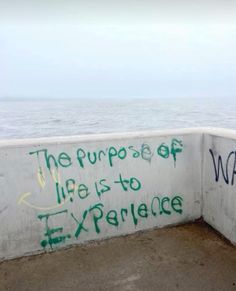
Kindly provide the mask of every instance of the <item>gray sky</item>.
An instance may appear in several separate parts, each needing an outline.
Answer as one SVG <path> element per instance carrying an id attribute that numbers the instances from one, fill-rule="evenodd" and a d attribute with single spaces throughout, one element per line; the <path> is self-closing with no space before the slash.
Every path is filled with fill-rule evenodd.
<path id="1" fill-rule="evenodd" d="M 114 98 L 141 97 L 145 98 L 160 97 L 234 97 L 236 92 L 236 1 L 201 1 L 191 0 L 185 1 L 117 0 L 101 1 L 97 0 L 69 1 L 0 0 L 0 97 L 53 98 L 68 98 L 105 97 Z"/>

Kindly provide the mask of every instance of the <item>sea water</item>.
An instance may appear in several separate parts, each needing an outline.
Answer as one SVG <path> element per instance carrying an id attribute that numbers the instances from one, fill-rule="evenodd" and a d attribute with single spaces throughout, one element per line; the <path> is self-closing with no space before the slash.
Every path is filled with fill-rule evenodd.
<path id="1" fill-rule="evenodd" d="M 159 130 L 175 128 L 197 127 L 208 126 L 236 129 L 236 100 L 232 98 L 231 99 L 219 98 L 204 98 L 200 99 L 192 98 L 167 98 L 145 99 L 122 99 L 118 100 L 110 99 L 94 99 L 83 100 L 85 99 L 70 100 L 32 100 L 0 101 L 0 139 L 24 138 L 58 136 L 79 135 L 84 134 L 122 132 L 148 130 Z"/>

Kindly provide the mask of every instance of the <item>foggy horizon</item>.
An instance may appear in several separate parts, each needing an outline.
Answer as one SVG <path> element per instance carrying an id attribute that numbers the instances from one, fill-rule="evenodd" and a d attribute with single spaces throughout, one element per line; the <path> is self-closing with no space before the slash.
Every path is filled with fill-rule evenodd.
<path id="1" fill-rule="evenodd" d="M 183 1 L 173 4 L 173 1 L 95 1 L 58 1 L 56 5 L 49 1 L 13 1 L 0 1 L 0 62 L 2 70 L 0 72 L 0 100 L 7 99 L 47 99 L 122 98 L 213 98 L 234 98 L 236 90 L 236 60 L 235 56 L 236 44 L 236 4 L 232 1 Z"/>

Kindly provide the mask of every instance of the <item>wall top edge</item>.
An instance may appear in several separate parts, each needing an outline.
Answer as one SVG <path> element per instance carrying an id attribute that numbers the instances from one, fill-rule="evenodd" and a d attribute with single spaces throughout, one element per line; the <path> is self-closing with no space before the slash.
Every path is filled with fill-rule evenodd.
<path id="1" fill-rule="evenodd" d="M 12 139 L 0 140 L 0 148 L 7 147 L 23 146 L 27 145 L 50 144 L 63 144 L 67 143 L 86 142 L 94 141 L 113 140 L 125 139 L 140 138 L 161 136 L 176 135 L 181 135 L 198 133 L 200 134 L 203 132 L 197 128 L 187 128 L 185 129 L 173 129 L 163 130 L 141 131 L 130 132 L 114 133 L 92 134 L 85 135 L 69 136 L 45 137 L 38 138 L 22 139 Z"/>
<path id="2" fill-rule="evenodd" d="M 231 129 L 219 128 L 209 127 L 205 127 L 207 128 L 202 128 L 202 133 L 208 135 L 220 137 L 225 138 L 236 140 L 236 130 Z"/>
<path id="3" fill-rule="evenodd" d="M 203 134 L 207 134 L 212 135 L 229 138 L 236 139 L 236 130 L 226 129 L 222 128 L 206 127 L 197 127 L 193 128 L 189 128 L 173 129 L 161 130 L 141 131 L 129 132 L 113 133 L 91 134 L 86 135 L 66 136 L 44 137 L 38 138 L 16 139 L 6 139 L 0 140 L 0 148 L 11 147 L 20 147 L 33 145 L 48 144 L 64 144 L 69 143 L 97 141 L 126 139 L 139 138 L 164 136 L 175 135 Z"/>

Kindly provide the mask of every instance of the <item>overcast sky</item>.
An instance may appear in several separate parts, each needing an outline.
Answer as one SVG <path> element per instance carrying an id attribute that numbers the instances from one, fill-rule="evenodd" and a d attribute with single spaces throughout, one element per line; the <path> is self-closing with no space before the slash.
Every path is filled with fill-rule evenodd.
<path id="1" fill-rule="evenodd" d="M 171 0 L 156 1 L 146 0 L 111 0 L 107 1 L 93 0 L 74 1 L 14 0 L 0 0 L 0 97 L 53 98 L 85 98 L 90 97 L 97 98 L 117 98 L 140 97 L 146 98 L 161 97 L 234 97 L 236 92 L 236 1 L 227 1 L 191 0 L 185 1 Z"/>

